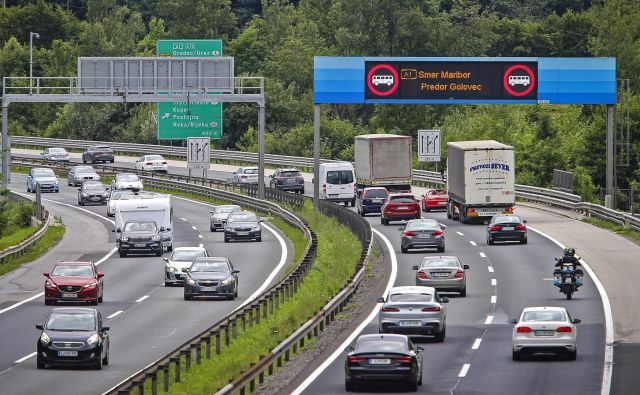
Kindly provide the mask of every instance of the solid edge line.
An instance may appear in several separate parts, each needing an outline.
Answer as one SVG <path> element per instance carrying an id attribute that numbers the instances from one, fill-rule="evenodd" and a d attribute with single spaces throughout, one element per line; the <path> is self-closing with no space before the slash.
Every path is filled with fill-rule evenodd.
<path id="1" fill-rule="evenodd" d="M 595 273 L 583 259 L 579 259 L 581 264 L 591 277 L 599 292 L 603 306 L 605 318 L 606 333 L 606 337 L 603 374 L 601 388 L 601 395 L 608 395 L 610 392 L 613 369 L 613 358 L 614 328 L 611 305 L 608 296 L 604 287 Z M 564 250 L 565 245 L 553 237 L 535 228 L 529 226 L 529 229 L 548 239 Z"/>
<path id="2" fill-rule="evenodd" d="M 462 368 L 459 373 L 458 377 L 461 378 L 465 377 L 470 367 L 470 364 L 464 364 Z"/>
<path id="3" fill-rule="evenodd" d="M 344 350 L 365 328 L 377 315 L 381 304 L 378 302 L 367 317 L 342 344 L 340 344 L 334 352 L 299 385 L 296 389 L 292 391 L 291 395 L 299 395 L 327 369 L 344 351 Z M 390 251 L 391 265 L 392 265 L 391 272 L 387 285 L 384 292 L 384 296 L 386 296 L 395 282 L 397 275 L 398 264 L 396 255 L 393 246 L 387 237 L 377 230 L 372 228 L 372 230 L 376 235 L 382 239 L 386 247 Z"/>
<path id="4" fill-rule="evenodd" d="M 32 353 L 25 356 L 15 361 L 14 360 L 14 364 L 18 364 L 23 362 L 31 358 L 37 354 L 37 352 L 32 352 Z"/>

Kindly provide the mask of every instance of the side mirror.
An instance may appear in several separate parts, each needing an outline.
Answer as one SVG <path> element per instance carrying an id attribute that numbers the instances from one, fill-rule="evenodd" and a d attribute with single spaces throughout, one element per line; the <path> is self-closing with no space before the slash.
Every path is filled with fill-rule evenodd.
<path id="1" fill-rule="evenodd" d="M 232 270 L 232 274 L 239 274 L 240 272 L 241 271 L 237 269 L 233 269 L 235 270 Z"/>
<path id="2" fill-rule="evenodd" d="M 353 351 L 353 347 L 349 346 L 348 346 L 343 350 L 346 352 L 351 352 Z"/>
<path id="3" fill-rule="evenodd" d="M 422 346 L 418 346 L 420 345 L 416 346 L 416 351 L 418 352 L 422 352 L 424 351 L 424 347 Z"/>
<path id="4" fill-rule="evenodd" d="M 413 265 L 412 268 L 412 270 L 416 270 L 416 272 L 419 268 L 418 265 Z"/>
<path id="5" fill-rule="evenodd" d="M 463 267 L 463 269 L 467 270 L 471 268 L 470 267 L 468 264 L 464 264 Z"/>
<path id="6" fill-rule="evenodd" d="M 109 331 L 110 329 L 110 327 L 108 326 L 103 326 L 101 330 L 104 331 Z"/>
<path id="7" fill-rule="evenodd" d="M 523 220 L 523 224 L 527 224 L 527 220 Z"/>
<path id="8" fill-rule="evenodd" d="M 385 303 L 385 301 L 384 297 L 378 297 L 376 301 L 378 302 L 376 303 Z"/>
<path id="9" fill-rule="evenodd" d="M 447 303 L 449 302 L 449 298 L 447 297 L 440 297 L 440 303 Z"/>
<path id="10" fill-rule="evenodd" d="M 50 273 L 49 272 L 45 272 L 44 271 L 43 276 L 48 278 L 50 275 Z"/>
<path id="11" fill-rule="evenodd" d="M 163 232 L 167 230 L 165 227 L 160 227 L 159 231 Z"/>
<path id="12" fill-rule="evenodd" d="M 577 324 L 581 323 L 581 319 L 574 319 L 573 318 L 572 323 Z"/>
<path id="13" fill-rule="evenodd" d="M 515 324 L 513 325 L 517 324 L 517 319 L 512 319 L 508 320 L 508 323 L 513 324 Z"/>
<path id="14" fill-rule="evenodd" d="M 119 233 L 121 233 L 121 229 L 120 228 L 116 228 L 116 232 Z"/>
<path id="15" fill-rule="evenodd" d="M 163 261 L 168 262 L 168 258 L 166 256 L 165 258 L 164 256 Z"/>
<path id="16" fill-rule="evenodd" d="M 98 272 L 97 275 L 98 278 L 100 278 L 104 277 L 104 273 L 102 272 Z"/>
<path id="17" fill-rule="evenodd" d="M 185 273 L 188 273 L 189 269 L 187 268 L 182 268 L 181 271 Z"/>
<path id="18" fill-rule="evenodd" d="M 35 325 L 36 329 L 43 330 L 44 330 L 44 328 L 42 324 L 37 324 Z"/>

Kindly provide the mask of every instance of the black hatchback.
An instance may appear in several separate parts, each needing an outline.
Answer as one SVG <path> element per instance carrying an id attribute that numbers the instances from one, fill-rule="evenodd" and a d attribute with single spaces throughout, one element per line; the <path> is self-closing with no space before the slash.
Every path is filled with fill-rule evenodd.
<path id="1" fill-rule="evenodd" d="M 109 365 L 109 338 L 108 333 L 109 327 L 103 326 L 101 314 L 97 310 L 88 308 L 65 307 L 52 309 L 47 318 L 44 325 L 36 325 L 36 328 L 42 331 L 37 343 L 37 368 L 42 369 L 50 365 L 82 365 L 100 369 L 105 365 Z"/>
<path id="2" fill-rule="evenodd" d="M 486 236 L 487 244 L 491 245 L 498 241 L 517 241 L 523 244 L 527 244 L 527 233 L 526 220 L 522 220 L 520 216 L 511 214 L 501 214 L 493 216 L 487 227 Z"/>

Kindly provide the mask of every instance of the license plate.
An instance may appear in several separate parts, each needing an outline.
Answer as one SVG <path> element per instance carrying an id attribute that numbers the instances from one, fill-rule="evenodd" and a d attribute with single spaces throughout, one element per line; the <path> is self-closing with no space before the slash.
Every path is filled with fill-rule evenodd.
<path id="1" fill-rule="evenodd" d="M 382 359 L 376 358 L 378 359 L 371 358 L 373 359 L 369 359 L 369 364 L 374 365 L 386 365 L 390 364 L 390 359 Z"/>
<path id="2" fill-rule="evenodd" d="M 216 288 L 214 287 L 202 287 L 199 289 L 203 292 L 215 292 L 216 290 Z"/>
<path id="3" fill-rule="evenodd" d="M 62 296 L 64 298 L 77 298 L 77 294 L 73 293 L 63 293 Z"/>
<path id="4" fill-rule="evenodd" d="M 246 236 L 250 233 L 248 232 L 238 232 L 236 233 L 240 236 Z"/>
<path id="5" fill-rule="evenodd" d="M 449 273 L 432 273 L 430 274 L 434 277 L 448 277 L 449 275 Z"/>
<path id="6" fill-rule="evenodd" d="M 417 236 L 415 237 L 423 239 L 429 238 L 432 237 L 428 234 L 417 234 Z"/>
<path id="7" fill-rule="evenodd" d="M 93 201 L 97 201 L 100 200 L 100 197 L 91 197 L 92 202 Z"/>
<path id="8" fill-rule="evenodd" d="M 142 247 L 146 247 L 146 244 L 142 243 L 138 243 L 134 244 L 134 246 L 139 248 Z"/>
<path id="9" fill-rule="evenodd" d="M 154 166 L 154 169 L 157 170 L 161 170 L 164 168 L 161 166 Z"/>
<path id="10" fill-rule="evenodd" d="M 446 205 L 446 202 L 442 201 L 444 202 L 437 202 L 438 205 Z"/>
<path id="11" fill-rule="evenodd" d="M 77 357 L 78 355 L 78 351 L 58 351 L 58 356 L 65 357 Z"/>
<path id="12" fill-rule="evenodd" d="M 514 227 L 502 227 L 502 230 L 507 231 L 513 231 L 514 229 Z"/>
<path id="13" fill-rule="evenodd" d="M 338 194 L 328 194 L 327 196 L 330 198 L 337 198 L 338 196 Z"/>
<path id="14" fill-rule="evenodd" d="M 399 322 L 400 326 L 411 326 L 409 327 L 421 326 L 421 321 L 417 320 L 407 320 L 405 321 L 401 321 Z"/>
<path id="15" fill-rule="evenodd" d="M 400 206 L 396 209 L 401 210 L 407 210 L 410 208 L 406 206 Z"/>
<path id="16" fill-rule="evenodd" d="M 372 202 L 377 203 L 382 203 L 383 201 L 383 199 L 373 199 Z"/>
<path id="17" fill-rule="evenodd" d="M 555 333 L 555 331 L 549 330 L 535 330 L 534 333 L 535 336 L 553 336 Z"/>

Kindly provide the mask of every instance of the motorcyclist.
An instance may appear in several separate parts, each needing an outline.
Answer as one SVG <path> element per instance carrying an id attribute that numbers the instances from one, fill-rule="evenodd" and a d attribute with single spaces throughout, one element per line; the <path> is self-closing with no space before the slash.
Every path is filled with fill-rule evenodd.
<path id="1" fill-rule="evenodd" d="M 562 257 L 557 259 L 555 267 L 561 267 L 565 264 L 568 263 L 572 265 L 572 269 L 575 271 L 580 264 L 579 260 L 575 253 L 575 249 L 568 247 L 564 249 L 564 253 Z"/>

